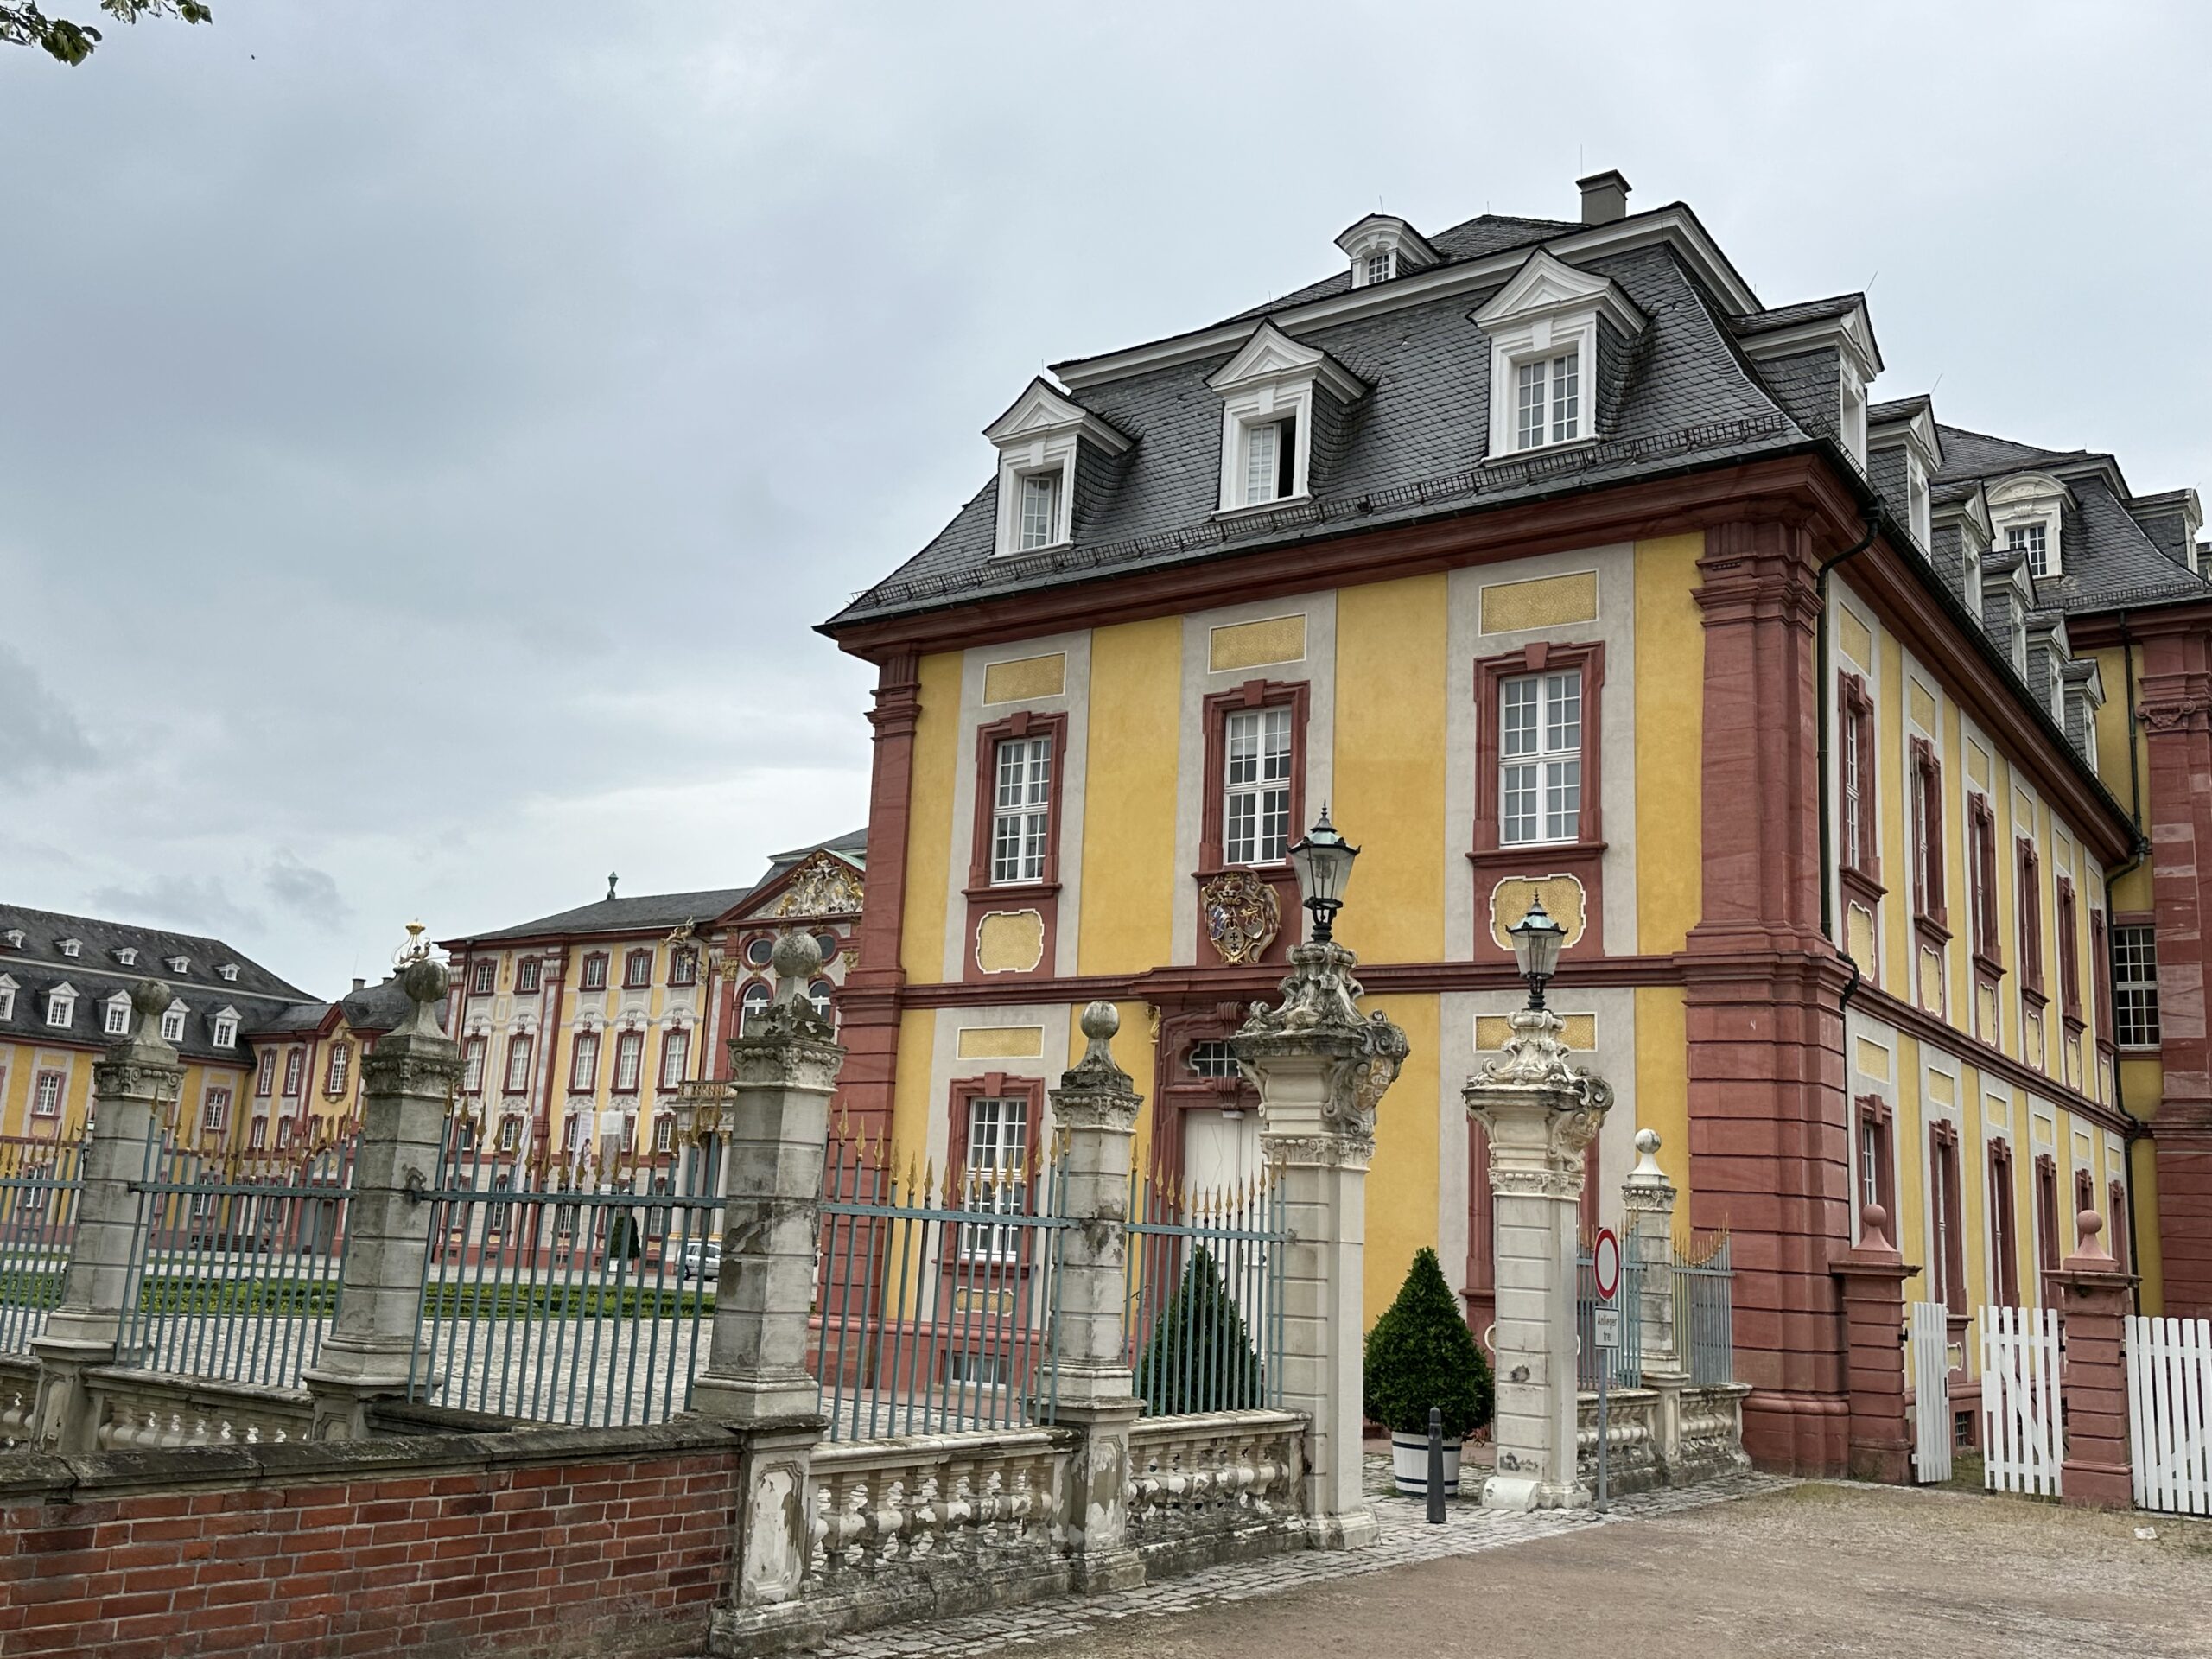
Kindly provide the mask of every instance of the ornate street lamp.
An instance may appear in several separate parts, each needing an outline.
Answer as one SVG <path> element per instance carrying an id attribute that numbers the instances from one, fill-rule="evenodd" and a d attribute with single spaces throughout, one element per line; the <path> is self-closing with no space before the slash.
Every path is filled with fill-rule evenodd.
<path id="1" fill-rule="evenodd" d="M 1541 1010 L 1545 1007 L 1544 985 L 1555 971 L 1567 930 L 1543 909 L 1540 898 L 1535 898 L 1521 921 L 1508 930 L 1520 974 L 1529 985 L 1529 1009 Z"/>
<path id="2" fill-rule="evenodd" d="M 1343 893 L 1359 849 L 1345 841 L 1331 823 L 1325 804 L 1319 818 L 1305 837 L 1287 849 L 1302 893 L 1301 903 L 1313 917 L 1310 943 L 1332 943 L 1333 915 L 1342 907 Z"/>

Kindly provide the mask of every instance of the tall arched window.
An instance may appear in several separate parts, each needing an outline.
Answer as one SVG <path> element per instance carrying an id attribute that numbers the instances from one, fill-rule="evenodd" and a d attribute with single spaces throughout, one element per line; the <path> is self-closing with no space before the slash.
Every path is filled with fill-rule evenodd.
<path id="1" fill-rule="evenodd" d="M 753 980 L 745 987 L 741 997 L 741 1035 L 751 1034 L 758 1019 L 766 1011 L 772 999 L 771 988 L 766 981 Z"/>

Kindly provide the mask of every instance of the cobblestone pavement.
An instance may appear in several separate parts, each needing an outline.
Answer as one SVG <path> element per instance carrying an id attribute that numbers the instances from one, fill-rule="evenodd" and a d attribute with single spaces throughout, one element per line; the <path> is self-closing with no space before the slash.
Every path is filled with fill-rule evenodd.
<path id="1" fill-rule="evenodd" d="M 826 1659 L 926 1659 L 1024 1647 L 1134 1618 L 1153 1619 L 1234 1604 L 1382 1571 L 1484 1552 L 1637 1519 L 1669 1515 L 1781 1489 L 1790 1482 L 1758 1475 L 1677 1491 L 1657 1491 L 1621 1498 L 1605 1517 L 1581 1511 L 1513 1515 L 1481 1510 L 1470 1501 L 1453 1503 L 1441 1526 L 1427 1525 L 1422 1503 L 1397 1496 L 1392 1488 L 1389 1458 L 1369 1456 L 1365 1481 L 1380 1523 L 1381 1541 L 1370 1548 L 1351 1552 L 1297 1551 L 1251 1562 L 1236 1564 L 1096 1598 L 1057 1599 L 1033 1605 L 839 1637 L 817 1650 Z"/>

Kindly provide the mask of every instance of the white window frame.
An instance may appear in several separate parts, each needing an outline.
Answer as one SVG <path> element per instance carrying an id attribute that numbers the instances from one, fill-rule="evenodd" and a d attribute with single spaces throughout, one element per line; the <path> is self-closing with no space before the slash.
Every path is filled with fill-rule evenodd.
<path id="1" fill-rule="evenodd" d="M 234 1010 L 226 1008 L 216 1014 L 212 1025 L 212 1041 L 215 1047 L 227 1049 L 235 1047 L 239 1025 L 239 1017 Z"/>
<path id="2" fill-rule="evenodd" d="M 54 989 L 48 995 L 45 1023 L 49 1029 L 66 1029 L 73 1025 L 77 996 L 73 988 L 65 984 Z"/>
<path id="3" fill-rule="evenodd" d="M 1559 351 L 1535 353 L 1514 358 L 1509 387 L 1512 399 L 1513 454 L 1520 454 L 1578 443 L 1589 435 L 1585 391 L 1588 380 L 1582 341 L 1577 340 Z M 1532 383 L 1537 390 L 1534 436 L 1528 431 L 1528 392 Z M 1559 385 L 1562 379 L 1571 383 L 1563 395 Z"/>
<path id="4" fill-rule="evenodd" d="M 2010 478 L 1986 489 L 1993 548 L 2011 551 L 2012 531 L 2043 527 L 2044 545 L 2044 569 L 2037 573 L 2031 562 L 2025 566 L 2035 581 L 2056 580 L 2064 574 L 2063 510 L 2068 493 L 2064 483 L 2044 474 L 2024 474 Z"/>
<path id="5" fill-rule="evenodd" d="M 1030 1102 L 1026 1096 L 977 1096 L 967 1101 L 968 1135 L 962 1179 L 962 1209 L 991 1214 L 1022 1213 L 1028 1138 L 1036 1127 L 1028 1122 Z M 1020 1249 L 1019 1232 L 1014 1226 L 963 1224 L 960 1249 L 963 1259 L 1004 1262 L 1016 1258 Z"/>
<path id="6" fill-rule="evenodd" d="M 1128 450 L 1130 440 L 1074 403 L 1040 377 L 984 433 L 1000 451 L 994 557 L 1033 554 L 1067 545 L 1072 540 L 1072 512 L 1079 444 L 1089 442 L 1099 454 L 1111 458 Z M 1025 545 L 1022 535 L 1024 480 L 1047 473 L 1058 475 L 1055 532 L 1044 545 Z"/>
<path id="7" fill-rule="evenodd" d="M 112 1036 L 129 1035 L 130 1004 L 128 995 L 119 992 L 105 1001 L 102 1005 L 104 1018 L 104 1034 Z"/>
<path id="8" fill-rule="evenodd" d="M 226 1129 L 232 1097 L 230 1090 L 211 1086 L 203 1092 L 200 1126 L 203 1133 L 221 1133 Z"/>
<path id="9" fill-rule="evenodd" d="M 1293 709 L 1285 703 L 1231 710 L 1225 715 L 1222 738 L 1223 775 L 1217 784 L 1223 792 L 1221 850 L 1223 865 L 1233 868 L 1263 868 L 1281 863 L 1298 830 L 1290 818 L 1297 756 Z M 1250 777 L 1239 777 L 1238 731 L 1241 723 L 1254 734 Z M 1281 775 L 1268 776 L 1266 766 L 1271 753 L 1270 734 L 1279 726 L 1282 738 Z M 1240 808 L 1249 809 L 1249 836 L 1242 835 L 1238 827 Z M 1260 855 L 1276 839 L 1281 845 L 1269 856 Z M 1272 811 L 1271 799 L 1280 796 L 1280 814 Z"/>
<path id="10" fill-rule="evenodd" d="M 81 955 L 81 942 L 74 938 L 65 938 L 56 942 L 60 955 L 65 958 L 76 959 Z"/>
<path id="11" fill-rule="evenodd" d="M 226 982 L 235 982 L 240 975 L 237 964 L 226 963 L 219 967 L 218 970 L 219 977 Z"/>
<path id="12" fill-rule="evenodd" d="M 645 1032 L 633 1027 L 617 1032 L 613 1077 L 611 1080 L 613 1092 L 624 1094 L 635 1093 L 642 1084 Z"/>
<path id="13" fill-rule="evenodd" d="M 659 1069 L 658 1089 L 664 1092 L 672 1092 L 679 1089 L 689 1066 L 691 1033 L 688 1027 L 677 1025 L 664 1033 L 658 1062 Z"/>
<path id="14" fill-rule="evenodd" d="M 1646 320 L 1608 278 L 1572 266 L 1539 249 L 1492 298 L 1476 312 L 1474 321 L 1490 337 L 1491 346 L 1488 456 L 1493 462 L 1509 462 L 1522 457 L 1598 441 L 1598 328 L 1602 317 L 1626 341 L 1632 341 L 1646 327 Z M 1519 440 L 1519 391 L 1522 368 L 1541 361 L 1548 365 L 1572 353 L 1575 359 L 1576 418 L 1574 435 L 1554 440 L 1548 367 L 1544 442 L 1522 447 Z"/>
<path id="15" fill-rule="evenodd" d="M 19 987 L 10 976 L 0 976 L 0 1020 L 12 1020 L 14 1017 L 14 1008 L 16 995 Z"/>
<path id="16" fill-rule="evenodd" d="M 766 980 L 755 979 L 747 983 L 741 995 L 739 1007 L 739 1036 L 751 1035 L 753 1023 L 767 1012 L 773 1001 L 773 989 Z"/>
<path id="17" fill-rule="evenodd" d="M 1224 403 L 1217 512 L 1224 514 L 1268 510 L 1310 499 L 1312 492 L 1311 462 L 1317 386 L 1325 385 L 1333 396 L 1348 403 L 1364 394 L 1366 386 L 1320 350 L 1293 340 L 1271 322 L 1262 321 L 1228 365 L 1208 378 L 1208 385 L 1222 395 Z M 1248 486 L 1248 459 L 1253 430 L 1287 421 L 1294 421 L 1290 488 L 1257 499 Z"/>
<path id="18" fill-rule="evenodd" d="M 188 1010 L 181 1001 L 174 1001 L 163 1011 L 159 1029 L 162 1041 L 173 1044 L 183 1041 Z"/>
<path id="19" fill-rule="evenodd" d="M 34 1074 L 31 1116 L 39 1118 L 60 1117 L 67 1090 L 67 1077 L 66 1072 L 41 1067 Z"/>
<path id="20" fill-rule="evenodd" d="M 2039 517 L 2018 518 L 2004 525 L 2004 551 L 2025 553 L 2028 573 L 2037 581 L 2050 579 L 2058 574 L 2053 567 L 2054 543 L 2050 521 Z"/>
<path id="21" fill-rule="evenodd" d="M 1058 761 L 1050 729 L 996 739 L 992 748 L 992 810 L 989 882 L 994 887 L 1030 885 L 1043 881 L 1052 845 L 1051 800 L 1053 768 Z M 1009 760 L 1014 764 L 1014 776 L 1009 777 Z"/>
<path id="22" fill-rule="evenodd" d="M 1587 714 L 1585 700 L 1586 687 L 1580 667 L 1553 668 L 1503 677 L 1498 683 L 1498 830 L 1500 846 L 1523 847 L 1573 844 L 1579 839 Z M 1532 691 L 1534 747 L 1516 751 L 1512 746 L 1517 731 L 1511 715 L 1523 689 Z M 1574 706 L 1573 744 L 1555 745 L 1557 706 L 1571 684 Z M 1525 789 L 1531 796 L 1532 827 L 1528 833 L 1517 833 L 1527 815 L 1518 809 L 1517 798 Z M 1559 805 L 1560 793 L 1571 788 L 1574 803 L 1570 810 Z"/>
<path id="23" fill-rule="evenodd" d="M 125 946 L 118 949 L 115 954 L 119 964 L 127 967 L 135 967 L 137 953 L 135 947 Z"/>
<path id="24" fill-rule="evenodd" d="M 1069 468 L 1065 463 L 1018 473 L 1014 476 L 1018 499 L 1015 506 L 1014 546 L 1018 552 L 1044 551 L 1067 542 L 1067 486 Z M 1045 493 L 1045 511 L 1040 516 L 1033 511 L 1039 486 Z"/>
<path id="25" fill-rule="evenodd" d="M 2112 1005 L 2114 1046 L 2139 1052 L 2155 1051 L 2163 1039 L 2157 974 L 2157 942 L 2154 925 L 2131 923 L 2111 925 L 2109 944 Z M 2149 935 L 2150 951 L 2147 964 L 2133 960 L 2129 965 L 2148 966 L 2146 974 L 2121 977 L 2124 956 L 2135 958 L 2135 951 L 2123 952 L 2123 936 Z M 2128 1000 L 2132 995 L 2140 999 L 2132 1011 Z M 2147 1023 L 2139 1016 L 2147 1008 Z"/>

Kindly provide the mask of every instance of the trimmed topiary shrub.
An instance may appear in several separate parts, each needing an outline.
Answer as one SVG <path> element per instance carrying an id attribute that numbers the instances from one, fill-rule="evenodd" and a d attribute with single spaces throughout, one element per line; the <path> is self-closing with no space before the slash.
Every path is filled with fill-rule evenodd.
<path id="1" fill-rule="evenodd" d="M 1494 1382 L 1489 1365 L 1468 1327 L 1433 1249 L 1423 1248 L 1417 1253 L 1398 1296 L 1370 1331 L 1365 1344 L 1363 1395 L 1365 1415 L 1395 1433 L 1427 1435 L 1431 1408 L 1440 1408 L 1446 1442 L 1455 1444 L 1491 1421 Z"/>
<path id="2" fill-rule="evenodd" d="M 1152 1414 L 1162 1414 L 1258 1408 L 1265 1403 L 1262 1369 L 1243 1313 L 1207 1250 L 1197 1248 L 1175 1290 L 1156 1319 L 1136 1370 L 1135 1388 Z"/>

